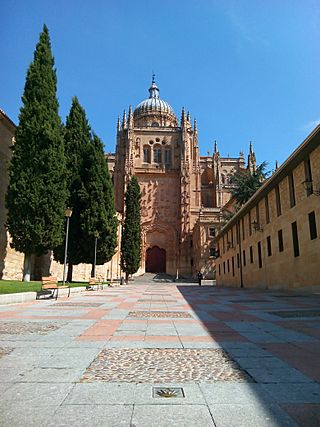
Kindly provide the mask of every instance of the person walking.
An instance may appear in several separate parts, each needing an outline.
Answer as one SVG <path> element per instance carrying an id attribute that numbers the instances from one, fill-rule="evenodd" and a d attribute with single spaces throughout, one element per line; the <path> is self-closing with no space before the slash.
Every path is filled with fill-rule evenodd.
<path id="1" fill-rule="evenodd" d="M 197 275 L 198 281 L 199 286 L 201 286 L 203 277 L 203 275 L 200 270 Z"/>

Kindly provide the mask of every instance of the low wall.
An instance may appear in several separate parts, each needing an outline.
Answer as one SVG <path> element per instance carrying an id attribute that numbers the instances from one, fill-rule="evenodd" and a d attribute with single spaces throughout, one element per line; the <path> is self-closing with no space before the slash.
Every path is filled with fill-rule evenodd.
<path id="1" fill-rule="evenodd" d="M 0 297 L 0 305 L 13 304 L 28 302 L 36 300 L 37 294 L 36 292 L 20 292 L 22 293 L 1 294 Z M 85 287 L 81 286 L 82 287 L 74 287 L 70 288 L 70 294 L 77 293 L 78 293 L 85 290 Z M 58 298 L 60 297 L 64 297 L 68 296 L 69 290 L 68 288 L 64 289 L 59 289 Z"/>

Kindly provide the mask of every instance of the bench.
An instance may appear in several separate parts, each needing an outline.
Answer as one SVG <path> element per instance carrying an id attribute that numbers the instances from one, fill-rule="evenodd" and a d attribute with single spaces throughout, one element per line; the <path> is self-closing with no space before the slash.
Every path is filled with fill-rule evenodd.
<path id="1" fill-rule="evenodd" d="M 46 291 L 51 291 L 51 293 L 52 299 L 55 295 L 56 300 L 58 297 L 58 290 L 61 289 L 65 289 L 69 287 L 64 285 L 59 285 L 56 277 L 52 276 L 48 276 L 46 277 L 42 277 L 42 282 L 41 293 L 46 294 L 45 290 Z"/>
<path id="2" fill-rule="evenodd" d="M 102 290 L 104 289 L 104 285 L 103 278 L 102 276 L 98 276 L 97 280 L 95 277 L 91 277 L 88 282 L 88 285 L 86 285 L 86 290 L 94 290 L 95 285 L 96 286 L 96 290 Z"/>

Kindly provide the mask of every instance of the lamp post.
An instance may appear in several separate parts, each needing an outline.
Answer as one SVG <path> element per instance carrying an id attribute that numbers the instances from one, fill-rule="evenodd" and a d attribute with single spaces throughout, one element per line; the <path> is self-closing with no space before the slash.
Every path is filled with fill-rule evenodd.
<path id="1" fill-rule="evenodd" d="M 304 187 L 305 191 L 306 189 L 307 196 L 308 196 L 312 194 L 316 194 L 314 195 L 320 196 L 320 188 L 316 188 L 315 189 L 313 180 L 307 180 L 302 183 Z"/>
<path id="2" fill-rule="evenodd" d="M 95 277 L 96 276 L 95 272 L 96 274 L 96 262 L 97 246 L 97 241 L 99 236 L 98 232 L 95 232 L 94 236 L 95 236 L 94 254 L 94 258 L 92 272 L 92 277 Z"/>
<path id="3" fill-rule="evenodd" d="M 63 279 L 63 285 L 65 285 L 66 266 L 67 258 L 68 241 L 69 229 L 69 221 L 72 214 L 72 209 L 70 208 L 66 208 L 65 211 L 65 216 L 67 220 L 66 225 L 66 229 L 65 248 L 64 260 Z M 69 287 L 68 298 L 70 294 L 70 285 L 69 283 Z"/>

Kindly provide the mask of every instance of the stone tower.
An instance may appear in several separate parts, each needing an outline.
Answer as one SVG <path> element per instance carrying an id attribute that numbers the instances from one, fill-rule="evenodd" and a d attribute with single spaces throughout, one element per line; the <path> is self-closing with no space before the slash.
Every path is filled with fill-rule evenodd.
<path id="1" fill-rule="evenodd" d="M 190 259 L 192 246 L 191 239 L 192 229 L 198 215 L 201 204 L 201 196 L 200 167 L 197 136 L 197 126 L 190 123 L 190 114 L 186 115 L 183 108 L 180 123 L 170 105 L 159 97 L 159 89 L 156 84 L 153 76 L 152 83 L 149 89 L 149 97 L 140 103 L 133 112 L 130 106 L 128 116 L 124 113 L 122 123 L 118 122 L 114 177 L 116 201 L 116 209 L 123 214 L 124 204 L 124 196 L 127 183 L 133 174 L 137 177 L 142 194 L 141 207 L 143 240 L 142 255 L 142 270 L 146 271 L 161 272 L 176 274 L 177 270 L 183 275 L 191 275 Z"/>
<path id="2" fill-rule="evenodd" d="M 220 227 L 221 209 L 229 200 L 231 185 L 230 178 L 235 171 L 245 167 L 243 153 L 237 158 L 221 157 L 215 141 L 213 155 L 199 157 L 197 122 L 191 123 L 190 113 L 182 109 L 181 117 L 179 122 L 171 106 L 159 97 L 159 89 L 153 76 L 148 98 L 142 101 L 134 110 L 129 106 L 128 116 L 124 111 L 122 121 L 118 117 L 116 151 L 113 173 L 115 189 L 116 209 L 120 214 L 124 214 L 124 197 L 127 184 L 133 174 L 137 177 L 142 194 L 141 207 L 143 241 L 140 272 L 165 272 L 172 275 L 194 276 L 197 270 L 202 269 L 208 277 L 214 270 L 213 241 L 215 230 Z"/>

